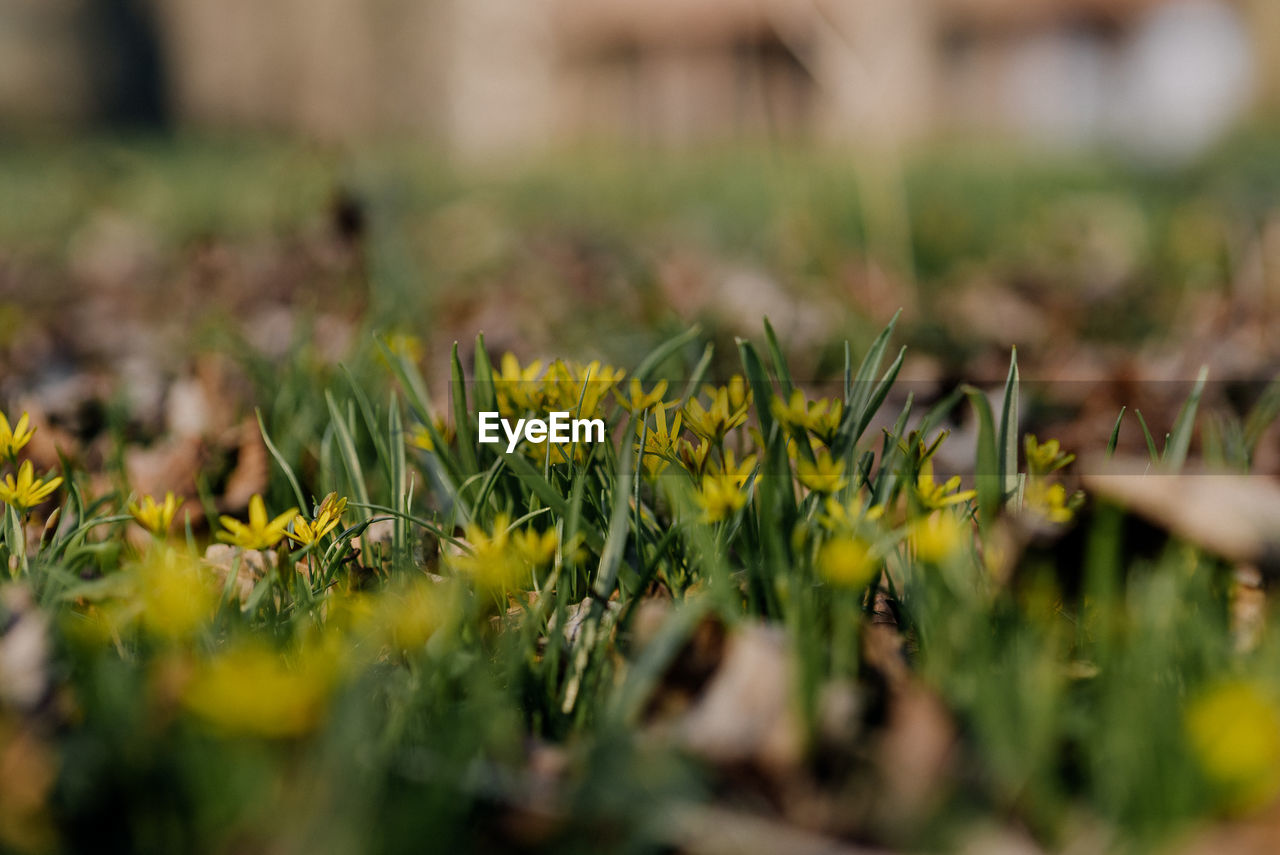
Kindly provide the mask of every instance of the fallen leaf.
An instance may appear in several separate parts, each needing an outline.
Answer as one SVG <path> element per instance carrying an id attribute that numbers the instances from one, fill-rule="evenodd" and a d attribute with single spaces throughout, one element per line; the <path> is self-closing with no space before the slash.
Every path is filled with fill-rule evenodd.
<path id="1" fill-rule="evenodd" d="M 1081 466 L 1081 479 L 1086 491 L 1143 517 L 1181 539 L 1235 563 L 1257 565 L 1266 577 L 1280 575 L 1280 485 L 1269 477 L 1207 472 L 1200 473 L 1168 474 L 1157 471 L 1144 460 L 1136 458 L 1109 462 L 1097 461 Z"/>

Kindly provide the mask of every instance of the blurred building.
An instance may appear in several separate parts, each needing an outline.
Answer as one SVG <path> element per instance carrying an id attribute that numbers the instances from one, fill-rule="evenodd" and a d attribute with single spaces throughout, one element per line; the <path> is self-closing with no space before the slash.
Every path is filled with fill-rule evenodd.
<path id="1" fill-rule="evenodd" d="M 817 139 L 891 145 L 954 131 L 1023 135 L 1060 144 L 1114 141 L 1173 156 L 1201 147 L 1252 105 L 1274 98 L 1278 27 L 1276 0 L 560 0 L 0 0 L 0 123 L 169 117 L 193 126 L 284 129 L 336 140 L 401 134 L 432 140 L 457 152 L 477 156 L 537 150 L 548 145 L 592 141 L 683 147 L 749 137 Z"/>

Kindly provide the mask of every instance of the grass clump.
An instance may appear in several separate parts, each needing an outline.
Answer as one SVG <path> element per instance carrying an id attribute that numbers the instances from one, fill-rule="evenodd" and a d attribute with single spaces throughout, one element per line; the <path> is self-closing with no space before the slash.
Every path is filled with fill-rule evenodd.
<path id="1" fill-rule="evenodd" d="M 93 492 L 81 472 L 34 473 L 13 440 L 0 555 L 10 577 L 3 602 L 6 651 L 23 632 L 40 639 L 0 686 L 0 754 L 19 771 L 0 782 L 0 794 L 28 781 L 25 799 L 0 798 L 0 842 L 21 851 L 92 847 L 171 852 L 320 845 L 333 852 L 519 848 L 534 851 L 698 851 L 709 823 L 726 831 L 751 810 L 769 847 L 789 846 L 803 833 L 910 849 L 958 846 L 977 822 L 1004 824 L 1055 848 L 1088 833 L 1120 848 L 1157 849 L 1197 822 L 1254 812 L 1278 796 L 1275 642 L 1241 645 L 1232 625 L 1230 570 L 1222 560 L 1171 537 L 1139 552 L 1124 511 L 1076 492 L 1070 452 L 1019 431 L 1016 359 L 994 411 L 986 392 L 964 386 L 924 407 L 894 391 L 904 355 L 891 352 L 892 323 L 857 362 L 848 348 L 837 393 L 812 400 L 791 375 L 777 337 L 766 324 L 764 348 L 738 340 L 739 374 L 715 384 L 695 329 L 662 345 L 629 371 L 595 363 L 493 361 L 480 338 L 469 366 L 454 349 L 448 396 L 433 398 L 410 347 L 381 346 L 382 381 L 313 383 L 304 418 L 259 417 L 274 475 L 245 520 L 224 518 L 219 543 L 181 516 L 176 500 Z M 514 418 L 559 410 L 608 422 L 606 443 L 477 445 L 474 434 L 479 410 Z M 964 473 L 941 472 L 939 454 L 961 401 L 976 415 L 975 457 Z M 1173 427 L 1160 466 L 1171 471 L 1184 463 L 1196 413 L 1193 400 Z"/>

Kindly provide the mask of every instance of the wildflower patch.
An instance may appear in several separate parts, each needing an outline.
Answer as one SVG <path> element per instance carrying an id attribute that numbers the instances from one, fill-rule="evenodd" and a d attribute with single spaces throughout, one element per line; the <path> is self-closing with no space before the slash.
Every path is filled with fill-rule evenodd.
<path id="1" fill-rule="evenodd" d="M 555 444 L 564 444 L 584 442 L 603 442 L 605 438 L 605 421 L 600 418 L 585 419 L 572 417 L 568 411 L 556 411 L 549 413 L 549 419 L 531 418 L 519 418 L 513 422 L 495 411 L 481 411 L 478 415 L 478 442 L 484 444 L 498 443 L 502 440 L 498 432 L 500 427 L 507 440 L 507 453 L 513 453 L 522 440 L 537 444 L 548 442 Z"/>

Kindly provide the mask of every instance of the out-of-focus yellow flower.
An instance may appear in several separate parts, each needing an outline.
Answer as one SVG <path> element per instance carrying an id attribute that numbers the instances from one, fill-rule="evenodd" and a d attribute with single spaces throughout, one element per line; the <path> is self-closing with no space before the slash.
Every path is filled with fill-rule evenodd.
<path id="1" fill-rule="evenodd" d="M 557 359 L 548 369 L 542 383 L 543 407 L 549 411 L 566 411 L 578 418 L 601 417 L 601 405 L 607 395 L 626 376 L 623 370 L 594 361 L 586 365 Z"/>
<path id="2" fill-rule="evenodd" d="M 819 524 L 829 531 L 849 531 L 860 522 L 864 520 L 873 522 L 882 518 L 885 510 L 883 505 L 866 506 L 866 501 L 861 491 L 847 503 L 843 503 L 833 496 L 827 496 L 823 503 L 823 512 L 818 518 Z"/>
<path id="3" fill-rule="evenodd" d="M 347 498 L 338 498 L 336 493 L 331 492 L 325 498 L 317 510 L 314 521 L 309 522 L 300 514 L 296 514 L 292 521 L 292 530 L 285 532 L 290 539 L 303 546 L 311 546 L 337 527 L 347 504 Z"/>
<path id="4" fill-rule="evenodd" d="M 778 397 L 773 398 L 770 403 L 770 411 L 777 420 L 789 426 L 803 428 L 807 428 L 808 420 L 808 406 L 803 392 L 798 389 L 794 389 L 788 401 Z"/>
<path id="5" fill-rule="evenodd" d="M 876 573 L 879 563 L 872 553 L 866 542 L 857 537 L 841 535 L 832 538 L 823 544 L 818 553 L 816 564 L 819 574 L 826 580 L 836 586 L 852 588 L 861 588 L 868 584 Z"/>
<path id="6" fill-rule="evenodd" d="M 29 441 L 35 432 L 35 428 L 29 428 L 29 414 L 24 412 L 18 420 L 16 426 L 11 428 L 10 423 L 4 413 L 0 411 L 0 458 L 15 459 L 17 454 Z"/>
<path id="7" fill-rule="evenodd" d="M 932 460 L 925 460 L 920 469 L 916 485 L 916 495 L 921 505 L 929 511 L 965 502 L 977 495 L 975 490 L 959 490 L 961 479 L 959 475 L 949 478 L 944 484 L 939 484 L 934 480 Z"/>
<path id="8" fill-rule="evenodd" d="M 668 427 L 665 404 L 659 403 L 653 407 L 654 423 L 652 427 L 637 425 L 637 433 L 643 435 L 644 446 L 641 459 L 646 473 L 650 478 L 655 477 L 668 467 L 671 458 L 676 455 L 676 445 L 681 427 L 681 413 L 676 413 Z"/>
<path id="9" fill-rule="evenodd" d="M 137 594 L 141 609 L 140 617 L 144 629 L 155 636 L 176 640 L 192 637 L 212 619 L 218 603 L 218 593 L 211 577 L 200 565 L 198 560 L 184 550 L 158 544 L 148 550 L 136 571 Z"/>
<path id="10" fill-rule="evenodd" d="M 938 510 L 913 522 L 910 529 L 910 542 L 915 548 L 917 558 L 930 563 L 938 563 L 959 552 L 971 543 L 971 533 L 964 523 L 955 513 L 945 510 Z"/>
<path id="11" fill-rule="evenodd" d="M 508 352 L 503 355 L 493 380 L 498 407 L 504 417 L 533 410 L 541 409 L 541 389 L 538 379 L 543 367 L 541 361 L 535 361 L 522 368 L 514 354 Z"/>
<path id="12" fill-rule="evenodd" d="M 742 490 L 736 475 L 709 473 L 703 477 L 699 491 L 694 496 L 696 502 L 703 510 L 703 519 L 707 522 L 718 522 L 728 518 L 746 505 L 746 495 Z"/>
<path id="13" fill-rule="evenodd" d="M 692 399 L 685 405 L 685 424 L 695 433 L 713 442 L 720 442 L 730 431 L 746 422 L 750 396 L 739 378 L 734 379 L 738 382 L 722 387 L 704 387 L 703 391 L 710 399 L 706 407 L 697 399 Z"/>
<path id="14" fill-rule="evenodd" d="M 1232 808 L 1239 810 L 1251 810 L 1263 807 L 1280 794 L 1280 706 L 1271 692 L 1254 682 L 1234 680 L 1214 686 L 1190 703 L 1185 713 L 1185 725 L 1190 745 L 1208 778 L 1223 789 Z"/>
<path id="15" fill-rule="evenodd" d="M 356 638 L 372 643 L 377 648 L 387 644 L 398 650 L 412 650 L 423 646 L 443 624 L 448 616 L 447 593 L 444 585 L 424 577 L 419 577 L 390 586 L 372 594 L 358 594 L 344 597 L 337 601 L 332 624 L 347 627 Z"/>
<path id="16" fill-rule="evenodd" d="M 816 492 L 826 494 L 837 492 L 848 484 L 848 479 L 844 477 L 845 465 L 844 460 L 833 460 L 830 450 L 822 449 L 816 453 L 813 463 L 803 458 L 796 463 L 797 477 L 803 485 Z"/>
<path id="17" fill-rule="evenodd" d="M 629 388 L 629 397 L 615 391 L 615 396 L 621 406 L 629 412 L 642 412 L 660 405 L 669 385 L 666 380 L 661 380 L 656 383 L 651 391 L 645 393 L 638 378 L 633 377 L 630 381 Z"/>
<path id="18" fill-rule="evenodd" d="M 231 516 L 224 515 L 219 518 L 225 531 L 218 533 L 218 539 L 242 548 L 255 550 L 272 548 L 287 535 L 286 527 L 298 512 L 296 506 L 269 520 L 262 497 L 256 493 L 249 501 L 249 519 L 247 525 Z"/>
<path id="19" fill-rule="evenodd" d="M 162 504 L 158 504 L 151 495 L 143 496 L 139 502 L 130 502 L 127 507 L 128 512 L 138 524 L 157 537 L 162 537 L 167 533 L 171 526 L 177 511 L 184 502 L 170 491 L 166 493 Z"/>
<path id="20" fill-rule="evenodd" d="M 414 447 L 430 452 L 436 451 L 431 433 L 424 424 L 416 424 L 408 436 L 408 443 Z M 440 417 L 433 417 L 432 426 L 445 444 L 448 445 L 452 443 L 455 435 L 453 425 Z"/>
<path id="21" fill-rule="evenodd" d="M 274 738 L 296 737 L 312 729 L 319 720 L 337 674 L 332 652 L 319 645 L 305 645 L 291 655 L 256 642 L 242 642 L 218 654 L 211 660 L 200 665 L 183 692 L 182 702 L 188 710 L 217 728 L 232 734 Z"/>
<path id="22" fill-rule="evenodd" d="M 843 405 L 840 400 L 823 398 L 810 404 L 808 416 L 808 430 L 824 443 L 830 445 L 834 440 L 843 415 Z"/>
<path id="23" fill-rule="evenodd" d="M 425 352 L 421 339 L 414 335 L 402 332 L 397 332 L 386 336 L 385 343 L 388 350 L 394 355 L 406 358 L 414 363 L 421 362 Z"/>
<path id="24" fill-rule="evenodd" d="M 1048 484 L 1041 477 L 1032 477 L 1027 480 L 1024 492 L 1024 507 L 1029 511 L 1052 523 L 1060 524 L 1070 522 L 1074 515 L 1065 487 L 1059 483 Z"/>
<path id="25" fill-rule="evenodd" d="M 20 465 L 16 479 L 12 474 L 6 476 L 0 484 L 0 501 L 13 506 L 20 511 L 25 511 L 35 507 L 44 501 L 64 480 L 60 476 L 45 480 L 35 478 L 31 460 L 26 460 Z"/>
<path id="26" fill-rule="evenodd" d="M 1027 463 L 1028 473 L 1033 476 L 1042 476 L 1047 475 L 1070 464 L 1075 458 L 1074 454 L 1063 453 L 1058 439 L 1050 439 L 1040 444 L 1034 434 L 1027 434 L 1024 439 L 1024 449 Z"/>
<path id="27" fill-rule="evenodd" d="M 470 576 L 477 588 L 490 591 L 500 591 L 515 588 L 530 577 L 528 566 L 517 552 L 512 541 L 509 529 L 509 517 L 505 514 L 498 514 L 494 520 L 491 534 L 473 523 L 466 527 L 466 538 L 472 550 L 468 553 L 456 556 L 450 560 L 454 567 Z"/>
<path id="28" fill-rule="evenodd" d="M 839 426 L 843 411 L 843 405 L 838 399 L 822 398 L 807 402 L 802 390 L 795 389 L 787 401 L 775 397 L 771 402 L 771 412 L 781 422 L 791 427 L 809 431 L 825 443 L 832 441 Z"/>
<path id="29" fill-rule="evenodd" d="M 757 458 L 754 454 L 748 455 L 739 463 L 735 460 L 735 456 L 732 450 L 726 450 L 723 461 L 718 463 L 713 463 L 711 468 L 713 473 L 730 479 L 738 488 L 742 488 L 749 479 L 755 467 Z"/>
<path id="30" fill-rule="evenodd" d="M 703 439 L 696 446 L 687 439 L 681 439 L 678 444 L 677 453 L 681 463 L 688 472 L 696 476 L 701 474 L 705 469 L 711 446 L 709 440 Z"/>
<path id="31" fill-rule="evenodd" d="M 540 533 L 535 528 L 530 527 L 510 533 L 512 545 L 518 555 L 527 563 L 534 566 L 542 566 L 549 563 L 554 558 L 558 542 L 558 538 L 555 529 L 548 529 Z"/>
<path id="32" fill-rule="evenodd" d="M 723 388 L 726 394 L 729 405 L 733 410 L 745 409 L 752 403 L 753 395 L 751 390 L 742 375 L 734 374 Z M 709 385 L 704 385 L 703 392 L 713 398 L 718 391 Z"/>

